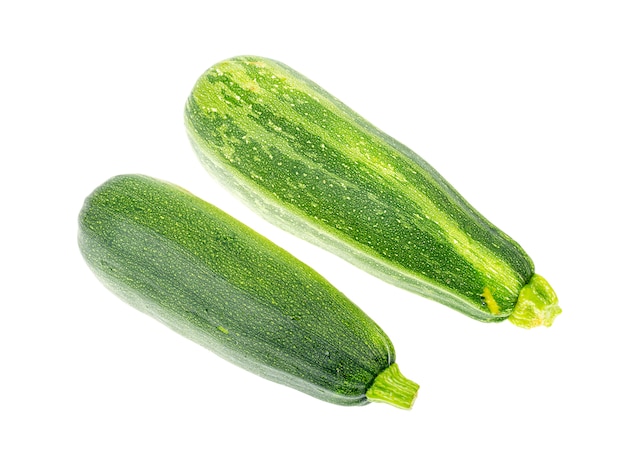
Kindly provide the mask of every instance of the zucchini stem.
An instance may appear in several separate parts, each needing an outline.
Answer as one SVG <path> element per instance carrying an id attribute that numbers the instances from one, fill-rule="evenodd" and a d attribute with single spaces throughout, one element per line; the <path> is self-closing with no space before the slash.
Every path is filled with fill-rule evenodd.
<path id="1" fill-rule="evenodd" d="M 367 399 L 374 402 L 384 402 L 403 409 L 410 409 L 416 399 L 419 385 L 403 376 L 399 369 L 397 364 L 393 363 L 376 377 L 373 384 L 366 393 Z"/>
<path id="2" fill-rule="evenodd" d="M 531 278 L 527 285 L 522 288 L 516 305 L 508 319 L 517 326 L 528 329 L 542 325 L 547 327 L 551 326 L 554 320 L 562 311 L 558 303 L 558 299 L 556 294 L 548 282 L 541 276 L 535 274 Z"/>

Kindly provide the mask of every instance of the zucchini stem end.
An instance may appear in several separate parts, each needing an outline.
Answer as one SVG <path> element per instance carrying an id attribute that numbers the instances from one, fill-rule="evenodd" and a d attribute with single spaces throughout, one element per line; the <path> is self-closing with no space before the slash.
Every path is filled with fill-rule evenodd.
<path id="1" fill-rule="evenodd" d="M 511 314 L 508 319 L 517 326 L 527 329 L 542 326 L 550 327 L 555 319 L 562 311 L 558 303 L 558 299 L 556 294 L 548 282 L 541 276 L 535 274 L 526 285 L 522 288 L 517 302 Z"/>
<path id="2" fill-rule="evenodd" d="M 393 363 L 376 377 L 373 384 L 367 391 L 366 396 L 369 401 L 387 403 L 399 408 L 410 410 L 417 396 L 419 385 L 405 377 L 400 371 L 397 364 Z"/>

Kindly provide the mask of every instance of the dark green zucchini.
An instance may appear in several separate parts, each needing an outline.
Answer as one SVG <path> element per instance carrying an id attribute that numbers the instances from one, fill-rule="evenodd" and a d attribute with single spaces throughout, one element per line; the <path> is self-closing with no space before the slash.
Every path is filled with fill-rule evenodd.
<path id="1" fill-rule="evenodd" d="M 394 284 L 438 301 L 481 321 L 495 322 L 507 319 L 522 327 L 549 326 L 560 311 L 555 293 L 545 279 L 535 274 L 533 262 L 519 245 L 470 206 L 448 182 L 418 155 L 372 125 L 317 85 L 284 64 L 261 57 L 243 56 L 221 62 L 207 70 L 196 83 L 186 105 L 185 120 L 191 142 L 203 165 L 224 184 L 273 223 L 299 236 L 326 248 L 368 271 Z"/>
<path id="2" fill-rule="evenodd" d="M 258 375 L 299 390 L 325 401 L 345 405 L 365 404 L 371 401 L 383 401 L 402 408 L 411 408 L 419 387 L 401 375 L 396 364 L 393 345 L 385 333 L 364 313 L 320 275 L 285 251 L 220 210 L 172 184 L 139 175 L 123 175 L 111 179 L 96 189 L 86 200 L 79 216 L 79 247 L 89 267 L 109 289 L 131 305 L 226 359 Z"/>

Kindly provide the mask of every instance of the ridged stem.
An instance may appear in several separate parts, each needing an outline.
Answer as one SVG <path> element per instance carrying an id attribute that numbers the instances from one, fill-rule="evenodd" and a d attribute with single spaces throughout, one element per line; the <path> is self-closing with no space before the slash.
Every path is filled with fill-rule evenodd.
<path id="1" fill-rule="evenodd" d="M 542 325 L 547 327 L 551 326 L 554 320 L 562 311 L 558 303 L 558 299 L 555 292 L 547 281 L 539 275 L 534 274 L 527 285 L 522 288 L 517 303 L 508 319 L 517 326 L 528 329 Z"/>
<path id="2" fill-rule="evenodd" d="M 400 408 L 407 409 L 411 408 L 417 396 L 419 385 L 403 376 L 396 363 L 394 363 L 378 375 L 369 389 L 366 394 L 367 399 L 374 402 L 384 402 Z"/>

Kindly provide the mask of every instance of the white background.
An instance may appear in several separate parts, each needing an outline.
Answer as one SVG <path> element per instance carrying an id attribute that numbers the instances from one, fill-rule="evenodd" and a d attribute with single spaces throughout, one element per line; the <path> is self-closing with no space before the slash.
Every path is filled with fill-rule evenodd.
<path id="1" fill-rule="evenodd" d="M 626 15 L 621 1 L 352 2 L 182 1 L 4 2 L 0 10 L 0 113 L 2 276 L 0 335 L 0 464 L 62 464 L 355 463 L 485 464 L 626 463 L 625 383 L 626 328 L 624 226 L 626 127 Z M 212 64 L 237 54 L 257 54 L 280 60 L 313 79 L 375 124 L 425 157 L 483 214 L 522 244 L 559 295 L 564 312 L 551 327 L 525 331 L 508 323 L 487 325 L 374 279 L 337 258 L 268 225 L 218 187 L 196 159 L 186 138 L 182 117 L 185 99 L 199 75 Z M 404 411 L 380 404 L 349 408 L 331 405 L 259 378 L 225 362 L 122 303 L 102 287 L 83 262 L 76 245 L 77 215 L 85 196 L 111 176 L 135 171 L 175 182 L 227 211 L 312 265 L 375 319 L 394 341 L 401 371 L 422 385 L 413 411 Z"/>

